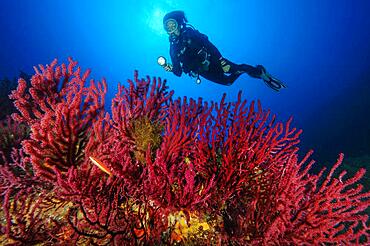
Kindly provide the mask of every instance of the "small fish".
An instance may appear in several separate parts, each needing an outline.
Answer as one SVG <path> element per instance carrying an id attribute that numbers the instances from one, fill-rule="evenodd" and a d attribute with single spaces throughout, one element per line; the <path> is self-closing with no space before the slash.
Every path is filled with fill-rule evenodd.
<path id="1" fill-rule="evenodd" d="M 110 176 L 112 176 L 112 174 L 106 165 L 97 159 L 93 157 L 89 156 L 89 158 L 93 163 L 94 164 L 100 169 L 104 172 L 108 174 Z"/>

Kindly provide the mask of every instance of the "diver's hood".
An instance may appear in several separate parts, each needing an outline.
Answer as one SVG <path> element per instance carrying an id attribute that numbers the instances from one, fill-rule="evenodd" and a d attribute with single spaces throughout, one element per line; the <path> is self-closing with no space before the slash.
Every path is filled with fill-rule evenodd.
<path id="1" fill-rule="evenodd" d="M 163 19 L 163 24 L 164 28 L 166 28 L 166 24 L 170 19 L 175 20 L 180 28 L 187 22 L 187 20 L 183 11 L 173 11 L 166 14 Z"/>

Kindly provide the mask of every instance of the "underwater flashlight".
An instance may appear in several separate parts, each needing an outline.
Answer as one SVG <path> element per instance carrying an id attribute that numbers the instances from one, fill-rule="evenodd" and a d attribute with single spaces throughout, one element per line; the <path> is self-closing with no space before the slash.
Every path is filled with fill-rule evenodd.
<path id="1" fill-rule="evenodd" d="M 157 63 L 161 66 L 167 71 L 172 71 L 173 66 L 171 64 L 167 63 L 167 61 L 165 57 L 163 56 L 159 56 L 157 59 Z"/>
<path id="2" fill-rule="evenodd" d="M 159 56 L 157 60 L 157 62 L 161 67 L 162 65 L 162 67 L 166 65 L 167 62 L 165 57 L 163 56 Z"/>

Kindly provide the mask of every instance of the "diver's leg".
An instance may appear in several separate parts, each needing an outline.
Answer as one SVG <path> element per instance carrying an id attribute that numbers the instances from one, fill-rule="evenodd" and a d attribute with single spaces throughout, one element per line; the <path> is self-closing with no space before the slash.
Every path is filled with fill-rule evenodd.
<path id="1" fill-rule="evenodd" d="M 216 58 L 215 56 L 211 56 L 209 67 L 210 68 L 206 71 L 201 72 L 201 76 L 209 80 L 219 84 L 225 85 L 229 85 L 233 84 L 236 79 L 244 73 L 242 72 L 237 72 L 234 68 L 235 64 L 229 63 L 231 64 L 233 68 L 226 74 L 225 75 L 225 71 L 220 62 L 220 59 Z"/>
<path id="2" fill-rule="evenodd" d="M 260 78 L 262 71 L 260 68 L 245 64 L 236 64 L 224 58 L 220 58 L 220 63 L 224 72 L 233 74 L 236 73 L 246 73 L 250 76 L 254 78 Z"/>
<path id="3" fill-rule="evenodd" d="M 230 84 L 222 69 L 222 68 L 219 63 L 218 60 L 215 55 L 211 55 L 210 58 L 208 66 L 208 69 L 204 70 L 201 71 L 200 75 L 206 79 L 213 82 L 224 85 L 228 85 Z"/>
<path id="4" fill-rule="evenodd" d="M 258 78 L 263 80 L 266 84 L 268 86 L 273 89 L 273 90 L 278 91 L 282 88 L 286 88 L 286 87 L 281 81 L 274 77 L 270 75 L 262 65 L 258 65 L 255 67 L 245 64 L 235 64 L 224 58 L 220 58 L 222 59 L 220 60 L 223 71 L 227 73 L 231 73 L 230 77 L 236 74 L 246 73 L 250 76 L 254 78 Z"/>
<path id="5" fill-rule="evenodd" d="M 257 78 L 261 78 L 262 72 L 263 71 L 259 68 L 246 64 L 235 65 L 235 69 L 240 72 L 241 71 L 247 73 L 250 77 Z"/>
<path id="6" fill-rule="evenodd" d="M 229 86 L 230 85 L 234 83 L 234 82 L 242 73 L 237 74 L 237 73 L 226 75 L 223 73 L 219 73 L 205 72 L 207 73 L 202 73 L 201 76 L 213 82 L 220 84 Z"/>

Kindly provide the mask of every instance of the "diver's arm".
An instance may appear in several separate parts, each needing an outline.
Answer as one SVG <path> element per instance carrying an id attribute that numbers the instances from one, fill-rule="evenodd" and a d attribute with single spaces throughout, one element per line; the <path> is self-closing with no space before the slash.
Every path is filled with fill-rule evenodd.
<path id="1" fill-rule="evenodd" d="M 174 49 L 175 48 L 171 45 L 170 49 L 170 53 L 172 65 L 173 66 L 171 71 L 177 76 L 180 77 L 182 73 L 182 68 L 180 62 L 175 54 Z"/>

